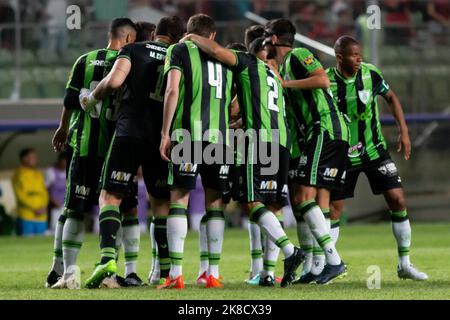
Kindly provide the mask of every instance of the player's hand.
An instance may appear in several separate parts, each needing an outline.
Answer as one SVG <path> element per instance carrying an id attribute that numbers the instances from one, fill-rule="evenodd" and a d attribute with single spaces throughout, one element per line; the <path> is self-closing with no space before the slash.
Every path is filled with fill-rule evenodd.
<path id="1" fill-rule="evenodd" d="M 66 130 L 60 127 L 55 131 L 52 141 L 53 150 L 58 153 L 61 152 L 63 152 L 65 150 L 65 146 L 67 139 L 68 134 Z"/>
<path id="2" fill-rule="evenodd" d="M 236 129 L 243 128 L 243 122 L 242 118 L 239 118 L 230 122 L 229 127 L 231 129 Z"/>
<path id="3" fill-rule="evenodd" d="M 93 110 L 95 106 L 99 101 L 95 99 L 91 91 L 87 89 L 83 88 L 80 92 L 79 99 L 80 104 L 83 110 L 89 113 Z"/>
<path id="4" fill-rule="evenodd" d="M 179 43 L 183 43 L 183 42 L 191 40 L 191 36 L 193 35 L 190 34 L 185 35 L 182 39 L 180 39 Z"/>
<path id="5" fill-rule="evenodd" d="M 171 143 L 170 136 L 168 136 L 162 135 L 160 147 L 160 154 L 162 159 L 168 162 L 170 162 L 170 151 Z"/>
<path id="6" fill-rule="evenodd" d="M 399 137 L 398 138 L 397 152 L 401 152 L 403 150 L 404 159 L 407 160 L 411 159 L 410 158 L 411 152 L 411 142 L 409 136 L 409 134 L 405 133 L 400 133 Z"/>

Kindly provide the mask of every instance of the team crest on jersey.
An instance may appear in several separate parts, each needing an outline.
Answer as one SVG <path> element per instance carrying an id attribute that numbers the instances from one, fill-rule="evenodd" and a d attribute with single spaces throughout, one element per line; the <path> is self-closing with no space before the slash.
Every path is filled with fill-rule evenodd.
<path id="1" fill-rule="evenodd" d="M 314 63 L 314 56 L 310 55 L 312 56 L 310 56 L 303 61 L 303 64 L 308 66 Z"/>
<path id="2" fill-rule="evenodd" d="M 371 90 L 359 90 L 358 93 L 359 99 L 365 104 L 367 104 L 369 101 L 371 93 Z"/>

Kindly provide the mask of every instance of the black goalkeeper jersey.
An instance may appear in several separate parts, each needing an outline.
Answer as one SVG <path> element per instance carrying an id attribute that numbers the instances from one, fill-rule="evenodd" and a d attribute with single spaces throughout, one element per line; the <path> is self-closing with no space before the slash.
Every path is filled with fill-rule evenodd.
<path id="1" fill-rule="evenodd" d="M 164 63 L 168 45 L 161 42 L 148 41 L 131 44 L 124 47 L 119 53 L 117 59 L 125 58 L 130 60 L 132 65 L 122 90 L 122 98 L 116 128 L 116 136 L 122 136 L 135 137 L 154 141 L 159 143 L 162 125 L 163 111 L 163 99 L 165 91 L 166 83 L 164 76 Z"/>

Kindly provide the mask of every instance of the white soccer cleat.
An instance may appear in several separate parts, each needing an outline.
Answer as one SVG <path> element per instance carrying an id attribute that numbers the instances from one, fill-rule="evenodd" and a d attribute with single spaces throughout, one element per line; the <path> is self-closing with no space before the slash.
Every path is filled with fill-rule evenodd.
<path id="1" fill-rule="evenodd" d="M 64 277 L 61 277 L 52 287 L 51 285 L 51 289 L 67 289 L 66 279 L 65 281 Z"/>
<path id="2" fill-rule="evenodd" d="M 121 288 L 121 286 L 118 282 L 116 277 L 114 276 L 110 276 L 112 277 L 106 277 L 102 282 L 99 287 L 101 288 L 114 289 Z"/>
<path id="3" fill-rule="evenodd" d="M 81 289 L 81 281 L 80 277 L 76 273 L 72 273 L 67 276 L 65 282 L 66 282 L 66 286 L 68 289 L 75 290 Z"/>
<path id="4" fill-rule="evenodd" d="M 426 273 L 422 272 L 417 269 L 411 264 L 409 266 L 403 267 L 398 266 L 397 271 L 398 277 L 401 279 L 406 280 L 404 279 L 409 279 L 417 281 L 423 281 L 428 279 L 428 275 Z"/>
<path id="5" fill-rule="evenodd" d="M 159 285 L 160 283 L 160 272 L 158 271 L 151 271 L 148 277 L 148 283 L 151 285 Z"/>

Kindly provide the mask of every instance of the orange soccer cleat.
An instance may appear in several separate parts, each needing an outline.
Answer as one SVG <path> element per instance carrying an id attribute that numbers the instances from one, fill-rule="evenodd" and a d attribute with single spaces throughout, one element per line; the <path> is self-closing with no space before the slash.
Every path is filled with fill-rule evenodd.
<path id="1" fill-rule="evenodd" d="M 197 285 L 206 286 L 208 278 L 207 279 L 207 275 L 206 271 L 204 272 L 197 278 L 196 283 Z"/>
<path id="2" fill-rule="evenodd" d="M 169 277 L 166 278 L 164 283 L 158 286 L 157 285 L 157 289 L 184 289 L 184 283 L 183 276 L 181 275 L 174 279 L 172 279 Z"/>
<path id="3" fill-rule="evenodd" d="M 220 280 L 211 275 L 207 278 L 206 288 L 222 288 L 223 286 L 223 285 L 220 281 Z"/>

